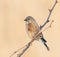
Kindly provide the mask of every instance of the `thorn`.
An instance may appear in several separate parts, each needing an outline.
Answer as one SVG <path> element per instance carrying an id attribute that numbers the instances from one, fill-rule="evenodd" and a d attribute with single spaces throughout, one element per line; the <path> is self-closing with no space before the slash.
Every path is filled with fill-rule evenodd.
<path id="1" fill-rule="evenodd" d="M 49 22 L 49 20 L 46 21 Z"/>
<path id="2" fill-rule="evenodd" d="M 49 10 L 50 13 L 51 11 L 51 9 L 47 9 Z"/>
<path id="3" fill-rule="evenodd" d="M 56 4 L 57 3 L 59 2 L 56 0 Z"/>
<path id="4" fill-rule="evenodd" d="M 51 21 L 54 22 L 54 20 Z"/>

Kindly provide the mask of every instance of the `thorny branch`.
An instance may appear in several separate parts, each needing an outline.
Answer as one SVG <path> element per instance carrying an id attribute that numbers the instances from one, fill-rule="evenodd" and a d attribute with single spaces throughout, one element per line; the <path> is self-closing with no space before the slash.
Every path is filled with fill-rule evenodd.
<path id="1" fill-rule="evenodd" d="M 32 42 L 34 42 L 35 39 L 37 38 L 38 35 L 40 35 L 40 33 L 41 33 L 50 27 L 50 28 L 53 21 L 51 23 L 46 29 L 42 31 L 42 30 L 39 31 L 39 33 L 35 36 L 35 38 L 33 39 L 28 44 L 21 48 L 16 51 L 10 57 L 12 57 L 16 53 L 22 49 L 23 49 L 21 53 L 17 55 L 17 57 L 21 57 L 24 53 L 31 46 Z M 57 2 L 57 0 L 55 2 L 51 9 L 49 9 L 49 15 L 48 15 L 47 19 L 44 24 L 40 26 L 40 29 L 42 29 L 49 22 L 49 18 L 50 18 L 51 14 Z M 24 48 L 24 49 L 23 48 Z"/>

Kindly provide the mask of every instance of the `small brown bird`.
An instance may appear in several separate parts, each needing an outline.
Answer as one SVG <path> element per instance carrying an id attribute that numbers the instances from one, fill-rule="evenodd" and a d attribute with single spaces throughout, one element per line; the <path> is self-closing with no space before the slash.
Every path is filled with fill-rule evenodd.
<path id="1" fill-rule="evenodd" d="M 35 38 L 35 37 L 38 33 L 40 31 L 40 27 L 39 26 L 33 17 L 29 16 L 25 18 L 27 19 L 23 20 L 26 22 L 26 27 L 27 33 L 31 39 Z M 40 41 L 38 40 L 42 39 L 41 40 L 47 49 L 48 51 L 49 49 L 49 48 L 46 43 L 47 42 L 44 38 L 42 33 L 41 32 L 39 36 L 37 36 L 36 40 Z"/>

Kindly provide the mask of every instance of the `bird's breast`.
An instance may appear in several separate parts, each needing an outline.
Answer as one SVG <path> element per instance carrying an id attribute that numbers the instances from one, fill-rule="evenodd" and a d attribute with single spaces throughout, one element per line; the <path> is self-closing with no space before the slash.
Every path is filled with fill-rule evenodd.
<path id="1" fill-rule="evenodd" d="M 28 33 L 31 37 L 34 37 L 39 31 L 38 25 L 37 27 L 34 23 L 29 23 L 27 27 Z"/>

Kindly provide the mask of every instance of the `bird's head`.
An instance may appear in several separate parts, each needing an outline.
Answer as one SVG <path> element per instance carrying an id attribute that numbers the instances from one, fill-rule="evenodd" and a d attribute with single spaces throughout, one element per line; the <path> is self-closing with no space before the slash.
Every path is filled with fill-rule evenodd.
<path id="1" fill-rule="evenodd" d="M 35 21 L 33 17 L 29 16 L 24 19 L 25 22 L 29 22 L 30 23 Z"/>

